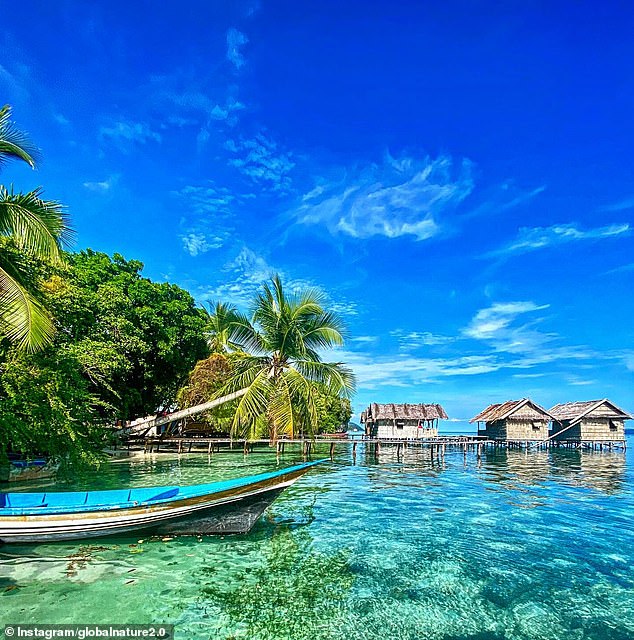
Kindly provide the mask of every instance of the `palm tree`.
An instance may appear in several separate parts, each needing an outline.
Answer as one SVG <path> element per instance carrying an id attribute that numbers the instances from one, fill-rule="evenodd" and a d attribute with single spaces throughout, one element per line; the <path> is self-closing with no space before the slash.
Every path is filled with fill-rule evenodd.
<path id="1" fill-rule="evenodd" d="M 205 331 L 205 335 L 209 349 L 214 353 L 226 353 L 237 350 L 241 347 L 235 340 L 236 331 L 238 326 L 244 321 L 243 317 L 239 314 L 234 306 L 218 302 L 215 305 L 209 302 L 209 310 L 204 309 L 207 317 L 207 325 Z"/>
<path id="2" fill-rule="evenodd" d="M 246 389 L 237 404 L 232 426 L 233 433 L 239 432 L 252 438 L 266 434 L 273 440 L 283 434 L 293 437 L 300 431 L 314 433 L 318 426 L 318 409 L 319 385 L 324 385 L 329 393 L 346 396 L 354 390 L 354 375 L 341 363 L 322 363 L 319 351 L 343 344 L 344 330 L 341 320 L 334 314 L 323 310 L 323 295 L 311 289 L 296 296 L 288 296 L 284 291 L 280 278 L 276 275 L 256 298 L 251 321 L 242 315 L 235 319 L 232 330 L 233 338 L 244 349 L 233 354 L 235 372 L 218 396 Z"/>
<path id="3" fill-rule="evenodd" d="M 32 257 L 57 262 L 61 260 L 62 245 L 69 239 L 72 233 L 62 207 L 58 202 L 42 200 L 40 188 L 28 193 L 14 193 L 12 187 L 8 189 L 0 184 L 0 236 L 7 238 L 20 251 Z M 51 318 L 37 298 L 36 289 L 33 285 L 26 270 L 5 250 L 0 250 L 0 334 L 17 344 L 19 348 L 33 351 L 43 347 L 51 341 L 54 332 Z M 22 132 L 18 130 L 10 120 L 11 108 L 7 105 L 0 109 L 0 167 L 11 159 L 22 160 L 35 169 L 37 157 L 37 151 Z"/>

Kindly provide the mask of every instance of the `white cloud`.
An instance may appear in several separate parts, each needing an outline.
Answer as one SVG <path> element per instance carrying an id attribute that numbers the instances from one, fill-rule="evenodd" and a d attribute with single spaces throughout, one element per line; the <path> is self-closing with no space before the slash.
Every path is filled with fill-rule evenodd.
<path id="1" fill-rule="evenodd" d="M 224 187 L 218 187 L 211 181 L 203 185 L 188 185 L 177 191 L 171 192 L 181 204 L 182 210 L 181 227 L 185 230 L 181 238 L 185 250 L 192 256 L 200 255 L 210 250 L 219 248 L 225 244 L 234 231 L 233 222 L 235 216 L 234 209 L 241 199 Z"/>
<path id="2" fill-rule="evenodd" d="M 230 28 L 227 32 L 226 38 L 227 46 L 226 58 L 239 70 L 246 62 L 240 48 L 248 43 L 248 39 L 246 35 L 234 28 Z"/>
<path id="3" fill-rule="evenodd" d="M 122 120 L 114 123 L 109 126 L 102 126 L 99 131 L 99 135 L 102 140 L 106 140 L 112 142 L 124 152 L 130 152 L 132 144 L 146 144 L 152 142 L 160 143 L 162 139 L 161 135 L 152 129 L 147 123 L 127 121 Z"/>
<path id="4" fill-rule="evenodd" d="M 222 280 L 229 283 L 208 289 L 199 296 L 202 300 L 218 300 L 235 305 L 244 310 L 249 308 L 264 282 L 269 280 L 277 271 L 268 264 L 264 257 L 244 245 L 235 258 L 224 267 L 226 275 Z"/>
<path id="5" fill-rule="evenodd" d="M 240 157 L 230 159 L 229 164 L 235 167 L 243 174 L 247 176 L 260 185 L 270 186 L 276 192 L 286 193 L 290 190 L 292 183 L 290 173 L 295 166 L 291 153 L 279 149 L 278 144 L 272 139 L 263 134 L 259 134 L 252 139 L 228 140 L 225 144 L 225 148 L 235 154 L 240 154 Z"/>
<path id="6" fill-rule="evenodd" d="M 407 352 L 429 346 L 436 346 L 455 342 L 457 338 L 451 336 L 439 335 L 428 332 L 405 332 L 401 330 L 396 330 L 389 333 L 398 339 L 399 343 L 399 350 Z"/>
<path id="7" fill-rule="evenodd" d="M 472 192 L 474 186 L 471 174 L 471 162 L 464 160 L 457 172 L 453 166 L 452 159 L 446 155 L 435 159 L 425 158 L 421 162 L 409 157 L 393 158 L 388 155 L 381 166 L 373 165 L 360 172 L 353 172 L 338 183 L 320 184 L 302 197 L 302 203 L 294 214 L 302 224 L 316 224 L 325 225 L 333 235 L 340 233 L 363 239 L 378 235 L 393 238 L 410 234 L 419 240 L 431 238 L 441 231 L 441 218 L 452 211 Z"/>
<path id="8" fill-rule="evenodd" d="M 304 279 L 292 278 L 282 270 L 271 265 L 265 258 L 248 247 L 243 246 L 235 258 L 225 265 L 223 269 L 225 275 L 221 278 L 224 283 L 201 292 L 196 296 L 201 300 L 218 300 L 234 304 L 244 310 L 248 310 L 257 294 L 262 291 L 262 285 L 270 281 L 275 274 L 280 275 L 285 291 L 291 295 L 296 295 L 310 289 L 321 297 L 323 307 L 344 317 L 354 315 L 358 312 L 357 304 L 343 299 L 335 299 L 312 281 Z"/>
<path id="9" fill-rule="evenodd" d="M 203 254 L 212 249 L 220 248 L 224 243 L 224 237 L 220 236 L 213 236 L 209 237 L 201 233 L 191 232 L 180 237 L 186 251 L 193 257 Z"/>
<path id="10" fill-rule="evenodd" d="M 113 187 L 117 180 L 116 176 L 113 176 L 105 180 L 101 181 L 84 182 L 83 185 L 88 190 L 99 193 L 106 193 Z"/>
<path id="11" fill-rule="evenodd" d="M 489 307 L 478 311 L 468 326 L 463 332 L 465 336 L 480 340 L 495 339 L 499 340 L 516 318 L 522 314 L 545 309 L 550 305 L 538 305 L 529 301 L 516 302 L 496 303 Z"/>
<path id="12" fill-rule="evenodd" d="M 54 114 L 53 115 L 53 119 L 59 124 L 64 127 L 70 125 L 70 121 L 62 114 L 60 113 L 56 113 Z"/>
<path id="13" fill-rule="evenodd" d="M 548 227 L 520 228 L 517 238 L 500 249 L 492 252 L 488 255 L 506 255 L 516 253 L 523 253 L 548 247 L 561 245 L 582 240 L 596 240 L 614 237 L 629 233 L 632 227 L 627 223 L 609 225 L 586 230 L 580 229 L 574 224 L 559 224 Z"/>

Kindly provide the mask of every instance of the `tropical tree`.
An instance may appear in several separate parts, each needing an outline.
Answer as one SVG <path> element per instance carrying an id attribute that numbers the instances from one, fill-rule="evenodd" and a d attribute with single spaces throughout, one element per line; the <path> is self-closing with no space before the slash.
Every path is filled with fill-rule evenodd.
<path id="1" fill-rule="evenodd" d="M 346 396 L 354 390 L 354 375 L 341 363 L 327 363 L 322 360 L 319 352 L 343 344 L 344 328 L 341 319 L 323 308 L 323 294 L 314 290 L 307 290 L 295 296 L 285 294 L 280 277 L 276 275 L 255 299 L 251 320 L 237 313 L 232 330 L 234 341 L 243 348 L 232 356 L 235 372 L 224 387 L 218 392 L 218 396 L 246 389 L 236 406 L 231 432 L 253 437 L 266 435 L 273 440 L 284 434 L 294 437 L 297 432 L 315 433 L 319 426 L 319 397 L 325 387 L 329 393 Z"/>
<path id="2" fill-rule="evenodd" d="M 18 250 L 32 256 L 54 262 L 60 262 L 62 245 L 70 239 L 71 233 L 68 221 L 61 205 L 56 202 L 43 200 L 41 187 L 28 193 L 14 193 L 13 189 L 0 185 L 0 235 L 10 239 Z M 35 351 L 50 343 L 54 332 L 52 320 L 40 300 L 37 286 L 17 261 L 11 259 L 11 253 L 0 249 L 0 333 L 23 350 Z M 22 160 L 35 169 L 37 157 L 37 152 L 26 135 L 19 131 L 11 121 L 11 108 L 7 105 L 0 109 L 0 167 L 12 159 Z"/>
<path id="3" fill-rule="evenodd" d="M 240 324 L 242 319 L 234 306 L 218 302 L 214 304 L 209 302 L 209 310 L 204 309 L 207 319 L 207 325 L 205 329 L 205 335 L 209 349 L 213 353 L 225 353 L 239 349 L 240 345 L 235 341 L 236 333 Z"/>

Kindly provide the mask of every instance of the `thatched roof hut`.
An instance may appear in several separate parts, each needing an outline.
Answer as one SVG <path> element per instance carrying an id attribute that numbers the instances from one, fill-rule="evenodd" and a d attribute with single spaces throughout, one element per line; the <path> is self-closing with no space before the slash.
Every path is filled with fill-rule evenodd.
<path id="1" fill-rule="evenodd" d="M 472 422 L 485 422 L 485 428 L 481 430 L 478 424 L 478 433 L 486 436 L 491 439 L 498 440 L 526 441 L 531 440 L 545 440 L 548 436 L 548 422 L 553 419 L 551 414 L 542 407 L 528 398 L 524 398 L 520 400 L 512 400 L 502 403 L 492 404 L 469 421 Z"/>
<path id="2" fill-rule="evenodd" d="M 562 403 L 551 408 L 550 412 L 554 418 L 552 433 L 553 439 L 558 440 L 582 441 L 589 442 L 593 441 L 610 442 L 621 441 L 625 439 L 624 420 L 634 419 L 631 415 L 618 407 L 607 399 L 602 400 Z"/>
<path id="3" fill-rule="evenodd" d="M 437 428 L 439 419 L 449 419 L 441 404 L 384 404 L 372 403 L 361 415 L 361 422 L 366 425 L 366 434 L 374 437 L 385 438 L 417 438 L 425 436 L 437 435 Z"/>

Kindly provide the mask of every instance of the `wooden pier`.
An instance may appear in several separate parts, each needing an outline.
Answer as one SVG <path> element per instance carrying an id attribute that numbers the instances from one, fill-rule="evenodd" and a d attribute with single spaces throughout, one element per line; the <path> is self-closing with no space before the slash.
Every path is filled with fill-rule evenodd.
<path id="1" fill-rule="evenodd" d="M 542 450 L 552 448 L 590 449 L 603 451 L 626 450 L 626 441 L 570 441 L 492 440 L 482 436 L 439 436 L 431 438 L 406 439 L 352 438 L 336 438 L 320 437 L 313 439 L 293 439 L 283 438 L 273 441 L 266 439 L 249 440 L 245 439 L 215 438 L 190 436 L 153 436 L 137 440 L 136 445 L 142 445 L 145 453 L 159 452 L 161 449 L 175 451 L 179 454 L 194 452 L 212 454 L 223 452 L 235 452 L 242 451 L 245 455 L 260 451 L 270 451 L 274 449 L 279 456 L 289 452 L 295 452 L 307 457 L 314 453 L 317 446 L 327 445 L 330 457 L 334 457 L 336 450 L 342 446 L 351 446 L 353 458 L 360 446 L 377 456 L 383 449 L 396 449 L 397 458 L 401 456 L 406 449 L 428 449 L 433 457 L 444 457 L 446 450 L 462 450 L 465 456 L 471 450 L 480 458 L 484 450 L 501 448 L 507 449 Z M 135 440 L 128 440 L 128 449 L 135 444 Z"/>
<path id="2" fill-rule="evenodd" d="M 485 438 L 474 436 L 442 436 L 426 439 L 329 438 L 323 437 L 312 439 L 294 439 L 282 438 L 273 442 L 267 439 L 248 440 L 240 439 L 175 436 L 159 437 L 147 437 L 137 443 L 143 445 L 144 452 L 149 453 L 175 449 L 178 454 L 194 452 L 203 452 L 211 455 L 224 451 L 242 451 L 245 455 L 260 451 L 270 451 L 274 448 L 278 455 L 282 455 L 288 451 L 300 452 L 303 456 L 308 456 L 315 452 L 316 447 L 328 446 L 329 454 L 332 459 L 338 447 L 344 446 L 351 447 L 353 457 L 360 446 L 377 455 L 385 448 L 395 448 L 399 457 L 406 448 L 430 449 L 432 455 L 444 456 L 446 449 L 461 449 L 465 452 L 472 450 L 480 457 L 484 447 L 489 444 Z M 128 449 L 134 442 L 128 440 Z"/>

